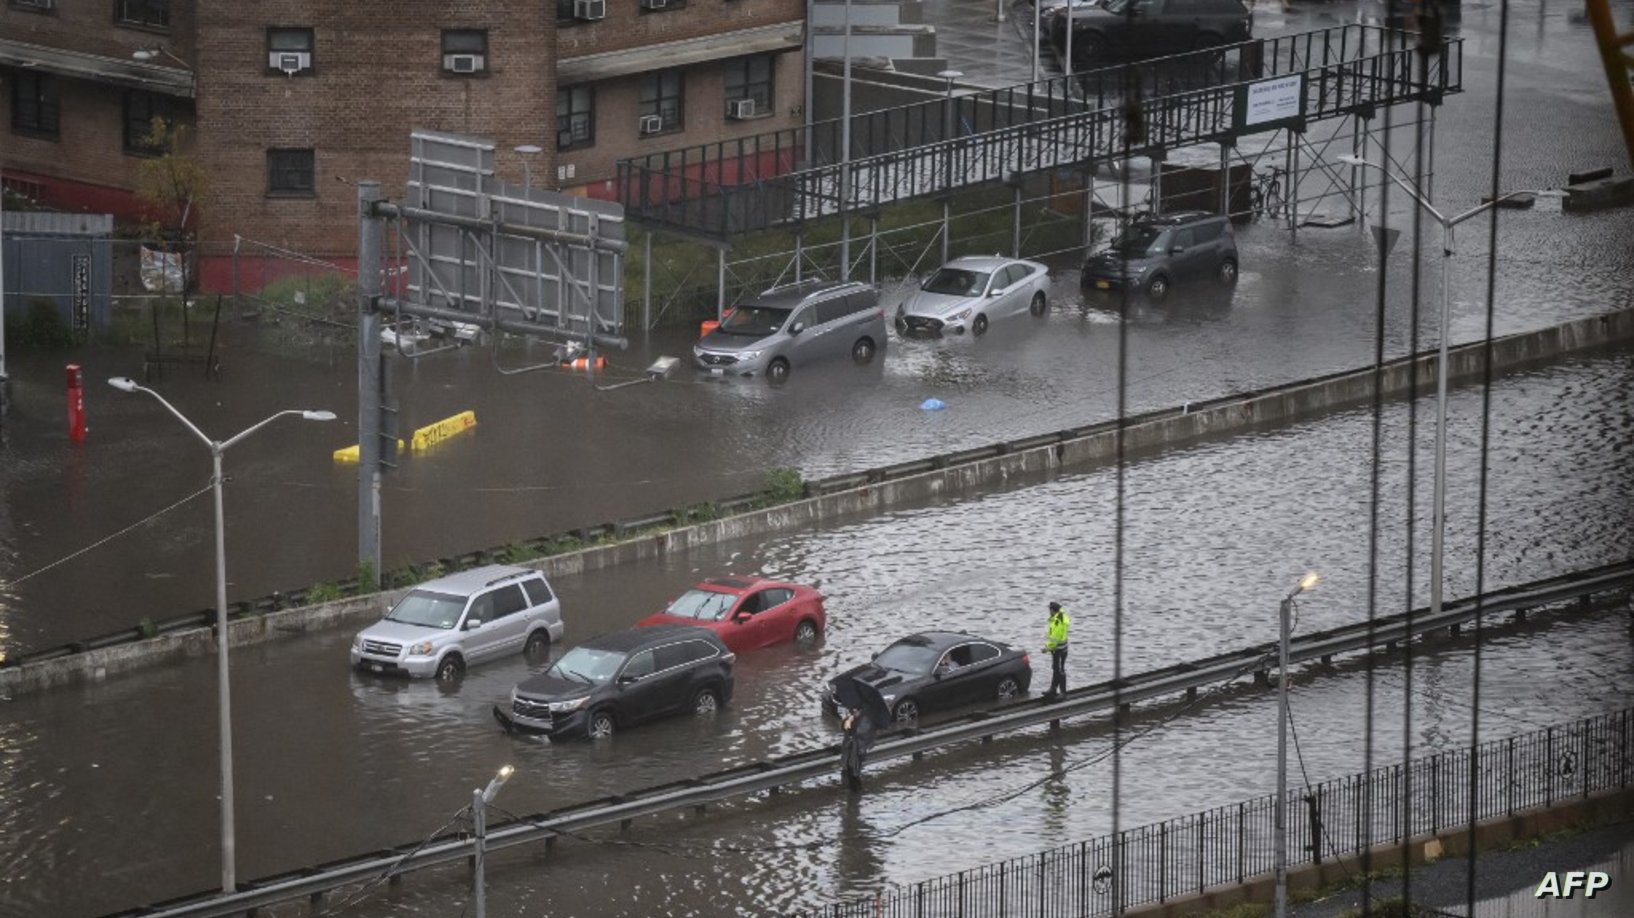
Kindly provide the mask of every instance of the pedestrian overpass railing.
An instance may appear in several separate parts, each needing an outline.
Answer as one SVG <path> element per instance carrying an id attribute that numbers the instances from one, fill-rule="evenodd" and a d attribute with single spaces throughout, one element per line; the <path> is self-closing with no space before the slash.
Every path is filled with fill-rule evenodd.
<path id="1" fill-rule="evenodd" d="M 651 227 L 718 238 L 834 214 L 884 205 L 1061 167 L 1081 167 L 1117 157 L 1150 155 L 1201 143 L 1234 144 L 1239 137 L 1283 127 L 1301 130 L 1309 123 L 1351 115 L 1369 116 L 1376 108 L 1415 101 L 1438 104 L 1445 94 L 1462 91 L 1462 39 L 1448 39 L 1424 48 L 1415 33 L 1355 24 L 1229 45 L 1006 88 L 955 96 L 857 115 L 851 121 L 849 157 L 843 156 L 843 123 L 839 120 L 630 158 L 617 163 L 617 191 L 629 217 Z M 1249 90 L 1278 96 L 1288 105 L 1273 117 L 1249 106 Z"/>

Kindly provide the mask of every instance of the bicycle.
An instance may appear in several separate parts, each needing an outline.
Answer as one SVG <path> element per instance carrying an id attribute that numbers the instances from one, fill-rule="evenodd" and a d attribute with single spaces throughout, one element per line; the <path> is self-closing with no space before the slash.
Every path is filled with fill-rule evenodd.
<path id="1" fill-rule="evenodd" d="M 1283 195 L 1280 177 L 1286 171 L 1276 166 L 1271 166 L 1268 171 L 1256 174 L 1253 184 L 1250 189 L 1250 201 L 1255 219 L 1263 216 L 1277 218 L 1281 216 L 1286 205 Z"/>

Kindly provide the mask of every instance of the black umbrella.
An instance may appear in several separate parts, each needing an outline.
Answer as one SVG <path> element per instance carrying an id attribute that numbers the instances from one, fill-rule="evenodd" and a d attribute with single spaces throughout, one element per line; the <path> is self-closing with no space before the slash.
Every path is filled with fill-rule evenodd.
<path id="1" fill-rule="evenodd" d="M 875 730 L 883 729 L 891 723 L 891 716 L 889 707 L 876 687 L 853 677 L 842 677 L 834 682 L 834 693 L 837 703 L 844 708 L 861 711 L 862 716 L 870 720 Z"/>

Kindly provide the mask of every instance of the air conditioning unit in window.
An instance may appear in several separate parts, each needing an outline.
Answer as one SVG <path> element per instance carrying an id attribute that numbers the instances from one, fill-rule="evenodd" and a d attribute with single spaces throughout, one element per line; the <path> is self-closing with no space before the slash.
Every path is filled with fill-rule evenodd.
<path id="1" fill-rule="evenodd" d="M 741 120 L 752 118 L 756 116 L 756 104 L 754 99 L 750 98 L 729 100 L 727 104 L 727 116 L 732 119 Z"/>
<path id="2" fill-rule="evenodd" d="M 606 0 L 574 0 L 574 18 L 586 21 L 595 21 L 604 19 L 606 15 Z"/>
<path id="3" fill-rule="evenodd" d="M 639 121 L 639 131 L 641 135 L 655 134 L 663 131 L 663 120 L 661 116 L 657 115 L 642 115 Z"/>
<path id="4" fill-rule="evenodd" d="M 444 66 L 446 70 L 455 73 L 467 74 L 481 72 L 485 67 L 484 55 L 475 54 L 449 54 L 444 56 Z"/>
<path id="5" fill-rule="evenodd" d="M 311 68 L 311 54 L 306 52 L 269 52 L 269 68 L 291 75 Z"/>
<path id="6" fill-rule="evenodd" d="M 662 10 L 668 8 L 670 0 L 640 0 L 640 4 L 643 9 L 650 10 Z"/>

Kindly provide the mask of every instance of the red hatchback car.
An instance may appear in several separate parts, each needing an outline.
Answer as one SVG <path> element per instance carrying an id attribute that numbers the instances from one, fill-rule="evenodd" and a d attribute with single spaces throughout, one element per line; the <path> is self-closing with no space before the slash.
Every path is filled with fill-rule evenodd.
<path id="1" fill-rule="evenodd" d="M 738 653 L 789 641 L 810 642 L 821 636 L 827 626 L 823 595 L 812 587 L 745 576 L 706 579 L 676 599 L 663 611 L 642 619 L 637 626 L 677 623 L 702 626 L 713 630 L 729 649 Z"/>

